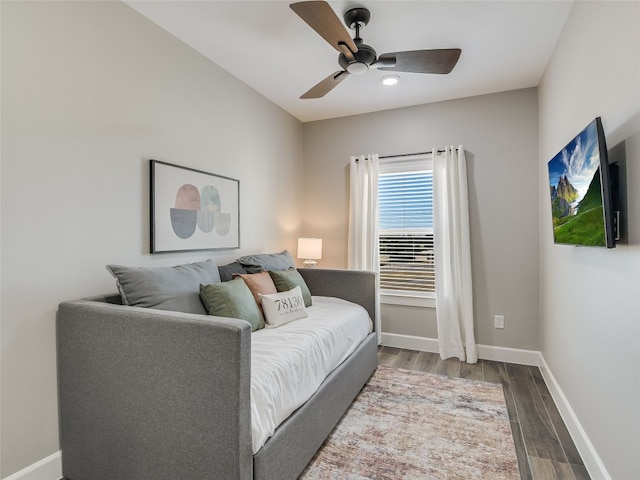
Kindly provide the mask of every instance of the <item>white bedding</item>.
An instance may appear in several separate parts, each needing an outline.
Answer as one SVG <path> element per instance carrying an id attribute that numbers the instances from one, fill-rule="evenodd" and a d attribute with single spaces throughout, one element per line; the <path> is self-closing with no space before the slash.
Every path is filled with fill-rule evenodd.
<path id="1" fill-rule="evenodd" d="M 253 454 L 257 452 L 285 419 L 312 396 L 329 373 L 342 363 L 372 330 L 372 323 L 365 309 L 358 305 L 337 298 L 313 296 L 312 306 L 307 309 L 309 317 L 291 322 L 276 328 L 266 328 L 253 333 L 251 341 L 251 392 L 252 442 Z"/>

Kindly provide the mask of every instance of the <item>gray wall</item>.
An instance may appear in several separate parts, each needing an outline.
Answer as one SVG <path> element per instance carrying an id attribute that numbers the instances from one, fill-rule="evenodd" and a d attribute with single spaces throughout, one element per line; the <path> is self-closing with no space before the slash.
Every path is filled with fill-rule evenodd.
<path id="1" fill-rule="evenodd" d="M 54 322 L 58 302 L 104 292 L 115 292 L 115 283 L 103 266 L 108 263 L 139 265 L 168 265 L 212 257 L 221 262 L 244 253 L 293 249 L 300 221 L 302 126 L 300 122 L 120 2 L 1 2 L 2 67 L 1 302 L 2 455 L 0 477 L 5 477 L 58 451 Z M 241 199 L 241 251 L 148 255 L 148 158 L 154 158 L 240 179 Z"/>
<path id="2" fill-rule="evenodd" d="M 640 471 L 640 197 L 640 17 L 640 2 L 575 2 L 539 90 L 539 190 L 540 232 L 541 350 L 552 372 L 612 479 L 637 479 Z M 553 245 L 546 164 L 557 152 L 596 116 L 601 116 L 612 160 L 619 160 L 627 192 L 625 238 L 614 250 Z"/>
<path id="3" fill-rule="evenodd" d="M 476 341 L 481 344 L 538 350 L 538 230 L 537 182 L 537 94 L 535 89 L 522 90 L 304 124 L 304 233 L 324 238 L 322 267 L 347 267 L 348 209 L 348 162 L 351 155 L 373 153 L 388 155 L 427 151 L 434 147 L 463 144 L 467 154 L 476 334 Z M 383 332 L 437 338 L 433 308 L 382 306 L 382 326 Z M 505 314 L 505 330 L 493 329 L 494 314 Z"/>

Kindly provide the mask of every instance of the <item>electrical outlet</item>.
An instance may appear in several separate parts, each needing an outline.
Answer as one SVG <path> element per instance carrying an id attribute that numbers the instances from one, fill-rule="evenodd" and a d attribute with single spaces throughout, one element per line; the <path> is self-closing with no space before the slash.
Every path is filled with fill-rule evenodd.
<path id="1" fill-rule="evenodd" d="M 502 315 L 495 315 L 494 318 L 494 328 L 499 329 L 503 329 L 504 327 L 504 316 Z"/>

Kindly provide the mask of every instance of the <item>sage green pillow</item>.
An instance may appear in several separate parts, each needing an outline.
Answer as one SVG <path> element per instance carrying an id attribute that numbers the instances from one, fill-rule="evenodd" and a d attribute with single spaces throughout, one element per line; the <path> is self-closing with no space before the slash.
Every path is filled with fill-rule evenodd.
<path id="1" fill-rule="evenodd" d="M 291 290 L 297 286 L 300 286 L 305 306 L 306 307 L 312 306 L 312 300 L 310 291 L 305 281 L 296 268 L 290 268 L 286 270 L 276 271 L 269 271 L 269 273 L 272 278 L 278 292 L 286 292 Z"/>
<path id="2" fill-rule="evenodd" d="M 223 282 L 206 285 L 200 285 L 200 296 L 204 305 L 210 315 L 242 319 L 248 321 L 252 327 L 252 331 L 262 329 L 265 325 L 263 316 L 250 290 L 241 277 L 227 282 Z"/>

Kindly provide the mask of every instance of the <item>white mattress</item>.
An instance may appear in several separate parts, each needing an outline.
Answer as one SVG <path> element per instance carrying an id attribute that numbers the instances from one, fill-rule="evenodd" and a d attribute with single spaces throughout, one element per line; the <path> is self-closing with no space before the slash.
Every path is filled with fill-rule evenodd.
<path id="1" fill-rule="evenodd" d="M 266 328 L 253 333 L 251 341 L 251 403 L 252 425 L 252 446 L 254 455 L 287 417 L 311 397 L 329 373 L 343 362 L 372 330 L 372 323 L 364 307 L 337 298 L 313 296 L 311 307 L 307 308 L 310 317 L 291 322 L 276 328 Z"/>

